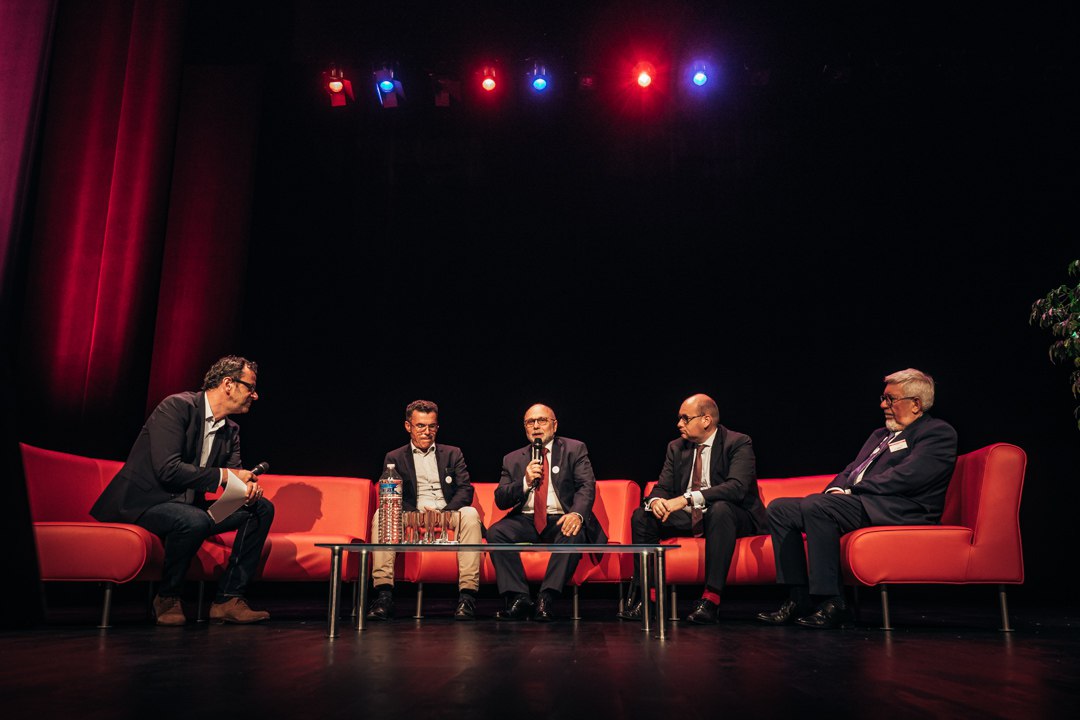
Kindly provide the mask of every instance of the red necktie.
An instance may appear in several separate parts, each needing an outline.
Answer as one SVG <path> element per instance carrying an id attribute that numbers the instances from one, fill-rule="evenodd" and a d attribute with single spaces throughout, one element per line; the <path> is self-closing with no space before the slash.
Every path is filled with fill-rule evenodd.
<path id="1" fill-rule="evenodd" d="M 534 523 L 538 536 L 542 534 L 547 525 L 547 518 L 548 474 L 547 449 L 545 449 L 542 461 L 542 471 L 539 485 L 535 488 L 533 496 L 534 504 Z"/>
<path id="2" fill-rule="evenodd" d="M 705 445 L 701 444 L 697 446 L 697 451 L 693 468 L 691 482 L 691 491 L 700 491 L 702 479 L 702 455 Z M 702 510 L 696 507 L 692 507 L 692 532 L 694 537 L 703 537 L 703 515 Z"/>

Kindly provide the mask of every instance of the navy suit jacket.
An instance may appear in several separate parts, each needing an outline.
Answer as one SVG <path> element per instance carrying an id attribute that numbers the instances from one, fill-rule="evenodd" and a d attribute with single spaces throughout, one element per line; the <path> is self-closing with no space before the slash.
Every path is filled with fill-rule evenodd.
<path id="1" fill-rule="evenodd" d="M 552 446 L 549 478 L 565 511 L 578 513 L 584 520 L 583 530 L 587 543 L 607 544 L 607 537 L 592 511 L 595 497 L 595 478 L 586 446 L 582 441 L 555 436 Z M 527 498 L 524 486 L 525 469 L 531 460 L 531 444 L 504 456 L 500 481 L 495 493 L 496 506 L 502 509 L 512 508 L 510 514 L 521 513 Z"/>
<path id="2" fill-rule="evenodd" d="M 935 524 L 940 521 L 948 485 L 955 466 L 957 450 L 957 433 L 947 422 L 924 414 L 889 443 L 894 448 L 903 441 L 907 446 L 895 449 L 885 448 L 869 467 L 857 485 L 852 473 L 872 452 L 889 432 L 885 427 L 874 431 L 851 463 L 829 483 L 825 490 L 832 488 L 850 489 L 852 495 L 859 497 L 873 525 L 904 525 Z"/>
<path id="3" fill-rule="evenodd" d="M 707 505 L 720 501 L 726 501 L 743 508 L 749 512 L 760 529 L 766 526 L 766 512 L 761 500 L 756 479 L 756 460 L 750 437 L 719 425 L 710 454 L 709 475 L 711 486 L 701 492 Z M 656 485 L 646 499 L 656 498 L 669 499 L 683 495 L 689 488 L 697 444 L 680 438 L 669 443 L 663 467 Z"/>
<path id="4" fill-rule="evenodd" d="M 435 443 L 435 450 L 441 490 L 446 503 L 445 510 L 457 510 L 472 504 L 474 491 L 462 452 L 458 447 Z M 390 463 L 394 463 L 403 480 L 402 495 L 402 506 L 405 511 L 417 511 L 417 483 L 413 449 L 411 442 L 388 453 L 384 460 L 384 467 Z"/>
<path id="5" fill-rule="evenodd" d="M 166 398 L 157 406 L 143 426 L 124 465 L 98 498 L 89 513 L 99 521 L 134 523 L 149 507 L 171 501 L 191 488 L 197 492 L 196 501 L 202 500 L 202 493 L 216 491 L 220 485 L 220 467 L 241 468 L 239 426 L 229 418 L 215 434 L 206 467 L 199 467 L 204 437 L 205 392 L 181 392 Z"/>

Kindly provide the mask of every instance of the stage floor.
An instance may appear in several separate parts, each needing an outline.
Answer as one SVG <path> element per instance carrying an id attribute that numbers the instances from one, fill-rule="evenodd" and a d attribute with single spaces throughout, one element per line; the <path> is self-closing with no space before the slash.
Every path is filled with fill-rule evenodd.
<path id="1" fill-rule="evenodd" d="M 1000 633 L 992 588 L 945 597 L 902 587 L 892 593 L 894 632 L 880 632 L 876 596 L 865 596 L 861 623 L 854 630 L 828 631 L 760 626 L 751 619 L 755 612 L 778 605 L 776 592 L 732 593 L 715 628 L 670 624 L 666 641 L 645 636 L 639 625 L 614 620 L 614 594 L 589 592 L 582 602 L 583 621 L 561 620 L 552 624 L 500 623 L 491 618 L 500 601 L 492 595 L 482 596 L 477 622 L 460 624 L 450 619 L 454 599 L 448 592 L 427 599 L 423 621 L 412 620 L 411 587 L 399 588 L 396 620 L 358 633 L 345 623 L 339 639 L 326 638 L 325 598 L 317 585 L 253 597 L 252 605 L 272 611 L 272 621 L 258 626 L 187 625 L 181 628 L 159 628 L 146 621 L 140 595 L 120 595 L 110 630 L 95 629 L 98 607 L 85 596 L 52 598 L 46 625 L 0 633 L 0 705 L 6 718 L 164 718 L 201 716 L 285 718 L 624 718 L 863 717 L 937 717 L 1072 718 L 1080 708 L 1080 634 L 1077 609 L 1018 602 L 1012 609 L 1013 633 Z M 685 612 L 694 598 L 686 588 L 679 602 Z M 194 614 L 193 601 L 184 602 L 190 619 Z M 558 608 L 569 617 L 569 599 Z"/>

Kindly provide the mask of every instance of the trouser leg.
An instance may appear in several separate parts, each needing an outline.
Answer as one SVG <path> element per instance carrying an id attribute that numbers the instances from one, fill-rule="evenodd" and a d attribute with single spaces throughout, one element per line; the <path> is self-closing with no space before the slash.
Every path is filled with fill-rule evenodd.
<path id="1" fill-rule="evenodd" d="M 496 579 L 498 590 L 501 594 L 514 593 L 529 596 L 529 590 L 520 553 L 512 552 L 492 552 L 490 556 L 496 572 Z M 488 542 L 493 544 L 502 543 L 537 542 L 539 538 L 533 525 L 533 516 L 520 514 L 506 516 L 488 530 Z"/>
<path id="2" fill-rule="evenodd" d="M 475 508 L 468 506 L 457 511 L 457 524 L 455 528 L 456 538 L 460 544 L 479 544 L 482 540 L 482 524 L 478 513 Z M 481 553 L 475 552 L 462 552 L 457 554 L 459 582 L 459 589 L 464 590 L 478 591 L 479 587 Z"/>
<path id="3" fill-rule="evenodd" d="M 158 589 L 158 594 L 165 597 L 177 597 L 181 595 L 184 579 L 191 562 L 202 543 L 211 533 L 214 523 L 206 511 L 191 505 L 180 503 L 162 503 L 147 509 L 137 521 L 138 525 L 159 536 L 163 540 L 165 550 L 161 582 Z"/>
<path id="4" fill-rule="evenodd" d="M 377 587 L 381 585 L 394 586 L 394 567 L 397 553 L 390 551 L 372 551 L 372 578 L 373 586 Z M 377 540 L 379 531 L 379 516 L 377 511 L 373 517 L 371 537 Z"/>

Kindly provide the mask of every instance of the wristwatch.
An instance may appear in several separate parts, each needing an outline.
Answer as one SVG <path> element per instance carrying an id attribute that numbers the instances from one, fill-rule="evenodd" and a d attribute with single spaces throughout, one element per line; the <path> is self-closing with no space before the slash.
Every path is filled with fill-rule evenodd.
<path id="1" fill-rule="evenodd" d="M 683 496 L 687 503 L 689 507 L 693 508 L 694 504 L 693 495 L 692 491 L 687 491 Z"/>

